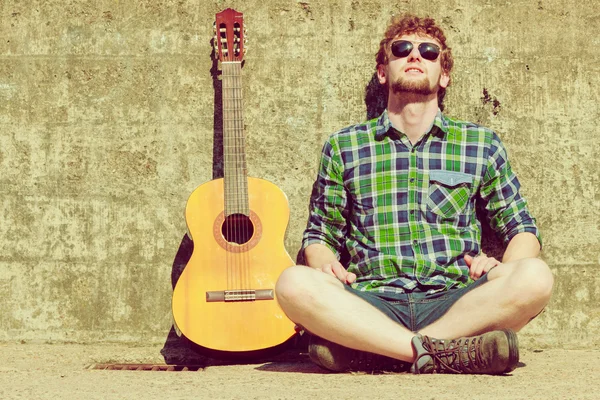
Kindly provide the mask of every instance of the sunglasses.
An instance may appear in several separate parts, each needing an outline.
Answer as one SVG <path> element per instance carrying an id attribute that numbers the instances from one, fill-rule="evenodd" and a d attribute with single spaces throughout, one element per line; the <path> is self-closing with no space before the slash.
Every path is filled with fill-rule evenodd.
<path id="1" fill-rule="evenodd" d="M 399 40 L 391 43 L 391 51 L 394 56 L 399 58 L 403 58 L 407 57 L 411 53 L 413 49 L 415 44 L 409 41 L 405 40 Z M 431 61 L 435 61 L 438 57 L 441 51 L 440 47 L 433 43 L 423 42 L 418 45 L 418 49 L 421 56 L 425 59 Z"/>

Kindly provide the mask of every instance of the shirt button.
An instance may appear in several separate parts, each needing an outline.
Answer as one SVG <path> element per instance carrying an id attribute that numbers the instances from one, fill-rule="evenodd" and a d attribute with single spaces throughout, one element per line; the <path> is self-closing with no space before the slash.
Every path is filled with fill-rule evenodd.
<path id="1" fill-rule="evenodd" d="M 414 215 L 415 211 L 414 210 L 410 210 L 410 214 L 413 215 Z"/>
<path id="2" fill-rule="evenodd" d="M 416 245 L 414 246 L 418 245 L 418 240 L 413 240 L 413 245 Z"/>
<path id="3" fill-rule="evenodd" d="M 413 183 L 415 180 L 415 178 L 410 178 L 410 182 Z"/>

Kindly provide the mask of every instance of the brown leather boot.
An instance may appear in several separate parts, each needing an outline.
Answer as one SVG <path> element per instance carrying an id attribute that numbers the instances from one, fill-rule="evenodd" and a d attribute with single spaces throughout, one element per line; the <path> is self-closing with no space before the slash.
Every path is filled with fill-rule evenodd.
<path id="1" fill-rule="evenodd" d="M 311 360 L 316 364 L 325 369 L 336 372 L 389 372 L 407 372 L 412 364 L 388 357 L 368 352 L 361 351 L 348 348 L 311 334 L 308 347 L 308 353 Z"/>
<path id="2" fill-rule="evenodd" d="M 506 329 L 486 333 L 478 336 L 466 337 L 450 340 L 441 340 L 419 335 L 415 336 L 412 340 L 412 344 L 417 354 L 416 358 L 410 370 L 414 373 L 456 373 L 479 374 L 501 374 L 510 372 L 516 368 L 519 359 L 518 342 L 517 337 L 514 331 Z"/>

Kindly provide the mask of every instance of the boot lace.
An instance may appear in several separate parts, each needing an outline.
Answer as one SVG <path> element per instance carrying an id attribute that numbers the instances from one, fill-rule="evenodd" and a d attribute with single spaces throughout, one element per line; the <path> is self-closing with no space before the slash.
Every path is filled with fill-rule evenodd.
<path id="1" fill-rule="evenodd" d="M 443 372 L 460 373 L 471 372 L 486 366 L 481 350 L 482 336 L 467 337 L 451 340 L 443 340 L 433 339 L 423 335 L 422 340 L 423 347 L 426 351 L 418 355 L 416 362 L 422 357 L 429 356 L 433 359 L 433 373 Z"/>

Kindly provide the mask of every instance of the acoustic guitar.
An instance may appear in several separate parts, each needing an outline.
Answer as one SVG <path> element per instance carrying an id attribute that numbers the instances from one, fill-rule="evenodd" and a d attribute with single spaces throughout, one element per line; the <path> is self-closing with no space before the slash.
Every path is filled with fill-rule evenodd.
<path id="1" fill-rule="evenodd" d="M 295 334 L 295 325 L 286 316 L 277 303 L 274 292 L 276 280 L 284 269 L 294 264 L 284 246 L 283 240 L 289 218 L 289 208 L 286 195 L 276 186 L 268 181 L 247 176 L 243 114 L 242 109 L 242 83 L 241 74 L 244 45 L 243 15 L 231 8 L 216 14 L 216 28 L 215 53 L 221 65 L 223 110 L 224 177 L 203 184 L 192 192 L 186 206 L 186 220 L 194 245 L 192 256 L 177 282 L 173 292 L 172 307 L 175 324 L 182 334 L 192 342 L 206 349 L 228 352 L 245 352 L 273 348 L 285 342 Z"/>

